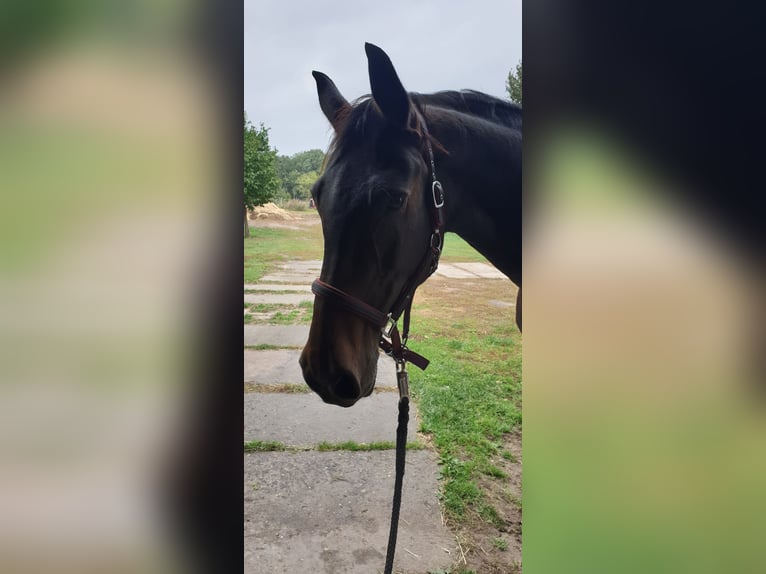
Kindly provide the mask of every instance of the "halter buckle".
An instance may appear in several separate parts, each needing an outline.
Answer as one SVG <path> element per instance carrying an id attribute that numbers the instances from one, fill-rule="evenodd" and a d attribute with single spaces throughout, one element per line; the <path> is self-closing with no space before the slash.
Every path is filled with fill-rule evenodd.
<path id="1" fill-rule="evenodd" d="M 434 180 L 432 184 L 432 194 L 435 208 L 438 209 L 442 208 L 444 204 L 444 196 L 443 189 L 441 184 L 438 180 Z"/>
<path id="2" fill-rule="evenodd" d="M 395 327 L 397 323 L 395 319 L 394 320 L 390 312 L 387 317 L 387 324 L 383 327 L 382 332 L 383 336 L 390 339 L 391 338 L 391 334 Z"/>

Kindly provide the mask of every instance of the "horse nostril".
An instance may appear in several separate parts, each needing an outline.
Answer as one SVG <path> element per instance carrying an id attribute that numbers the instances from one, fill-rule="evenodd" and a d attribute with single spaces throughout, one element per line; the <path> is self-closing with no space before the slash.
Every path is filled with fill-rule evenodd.
<path id="1" fill-rule="evenodd" d="M 335 395 L 343 399 L 356 399 L 360 398 L 361 392 L 361 388 L 359 383 L 353 375 L 347 372 L 343 372 L 336 380 L 333 389 Z"/>

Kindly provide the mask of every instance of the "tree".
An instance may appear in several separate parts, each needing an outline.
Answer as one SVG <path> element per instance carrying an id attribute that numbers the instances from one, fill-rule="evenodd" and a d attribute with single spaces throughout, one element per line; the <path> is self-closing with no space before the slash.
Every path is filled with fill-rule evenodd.
<path id="1" fill-rule="evenodd" d="M 295 167 L 294 168 L 301 173 L 316 172 L 320 171 L 324 158 L 324 153 L 318 149 L 314 149 L 298 153 L 292 156 L 292 160 Z"/>
<path id="2" fill-rule="evenodd" d="M 299 175 L 296 180 L 295 190 L 296 194 L 294 198 L 307 200 L 310 197 L 311 188 L 319 177 L 318 171 L 310 171 Z"/>
<path id="3" fill-rule="evenodd" d="M 509 71 L 508 77 L 506 83 L 506 90 L 511 101 L 520 105 L 522 104 L 522 62 L 520 61 L 515 68 L 515 75 L 513 70 Z"/>
<path id="4" fill-rule="evenodd" d="M 291 157 L 279 155 L 276 159 L 276 168 L 277 176 L 280 181 L 282 191 L 291 198 L 295 198 L 295 186 L 296 180 L 299 174 L 292 167 Z"/>
<path id="5" fill-rule="evenodd" d="M 282 190 L 288 196 L 295 199 L 304 199 L 308 198 L 306 185 L 309 180 L 305 174 L 311 174 L 312 179 L 308 189 L 317 178 L 324 160 L 324 153 L 317 148 L 303 152 L 299 152 L 291 156 L 277 156 L 277 162 L 276 167 Z"/>
<path id="6" fill-rule="evenodd" d="M 249 228 L 247 218 L 248 210 L 258 205 L 262 205 L 271 200 L 278 189 L 279 183 L 276 173 L 276 151 L 270 148 L 268 137 L 268 129 L 261 123 L 259 130 L 252 126 L 245 115 L 244 122 L 244 236 L 249 238 Z"/>

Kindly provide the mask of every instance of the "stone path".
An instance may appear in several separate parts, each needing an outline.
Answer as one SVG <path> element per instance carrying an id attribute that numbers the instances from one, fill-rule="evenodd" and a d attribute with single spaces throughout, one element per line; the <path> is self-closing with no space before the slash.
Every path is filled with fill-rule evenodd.
<path id="1" fill-rule="evenodd" d="M 296 305 L 305 302 L 312 302 L 314 298 L 313 294 L 309 292 L 310 293 L 299 293 L 277 294 L 268 293 L 254 294 L 244 294 L 244 303 L 263 304 L 281 304 Z"/>
<path id="2" fill-rule="evenodd" d="M 249 348 L 244 350 L 245 419 L 243 441 L 274 441 L 282 445 L 286 451 L 244 453 L 245 574 L 287 573 L 378 574 L 383 570 L 389 525 L 394 476 L 394 451 L 317 451 L 319 443 L 370 442 L 395 442 L 397 398 L 393 361 L 381 354 L 375 393 L 348 409 L 326 404 L 315 394 L 307 391 L 297 360 L 308 335 L 308 325 L 281 325 L 245 324 L 244 343 Z M 396 573 L 419 574 L 450 569 L 458 552 L 456 540 L 443 523 L 438 500 L 438 468 L 435 454 L 426 449 L 408 451 L 395 566 Z M 285 264 L 280 271 L 264 276 L 259 284 L 245 286 L 245 302 L 289 306 L 313 300 L 309 286 L 321 269 L 320 261 L 298 261 Z M 492 267 L 481 263 L 441 263 L 437 273 L 454 279 L 505 278 Z M 410 441 L 417 441 L 418 412 L 413 404 L 408 430 Z"/>

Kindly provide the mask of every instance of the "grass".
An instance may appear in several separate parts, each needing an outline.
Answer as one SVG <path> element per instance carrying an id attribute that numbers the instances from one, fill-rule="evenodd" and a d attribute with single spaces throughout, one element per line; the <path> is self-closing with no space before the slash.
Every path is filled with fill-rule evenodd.
<path id="1" fill-rule="evenodd" d="M 487 263 L 487 259 L 479 253 L 464 240 L 456 234 L 450 232 L 445 234 L 444 246 L 440 260 L 447 262 L 483 262 Z"/>
<path id="2" fill-rule="evenodd" d="M 269 344 L 258 344 L 256 345 L 244 345 L 244 350 L 272 350 L 289 349 L 293 349 L 297 347 L 284 346 Z"/>
<path id="3" fill-rule="evenodd" d="M 325 452 L 344 451 L 363 452 L 370 451 L 395 450 L 395 443 L 388 441 L 365 443 L 358 443 L 354 441 L 348 441 L 337 443 L 321 442 L 312 447 L 300 447 L 290 446 L 284 443 L 273 441 L 252 441 L 244 443 L 244 452 L 282 452 L 286 451 L 295 452 L 312 451 Z M 426 447 L 418 442 L 407 442 L 407 450 L 421 450 Z"/>
<path id="4" fill-rule="evenodd" d="M 310 323 L 313 311 L 313 302 L 309 301 L 304 301 L 297 305 L 276 304 L 256 303 L 245 303 L 245 307 L 251 313 L 256 313 L 263 316 L 257 318 L 250 314 L 244 315 L 244 323 L 278 324 L 279 325 L 302 324 Z"/>
<path id="5" fill-rule="evenodd" d="M 293 295 L 301 293 L 293 290 L 284 290 L 272 289 L 262 290 L 248 289 L 244 289 L 244 294 L 251 294 L 262 295 L 267 294 L 271 295 L 276 294 L 286 294 Z"/>
<path id="6" fill-rule="evenodd" d="M 295 394 L 308 394 L 312 392 L 310 388 L 306 385 L 287 383 L 268 384 L 247 382 L 248 383 L 244 383 L 244 393 L 272 393 Z"/>
<path id="7" fill-rule="evenodd" d="M 391 450 L 395 450 L 395 443 L 390 441 L 386 441 L 367 443 L 357 443 L 354 441 L 347 441 L 339 443 L 320 442 L 315 448 L 319 451 L 337 451 L 341 450 L 350 451 L 366 451 Z M 416 442 L 408 442 L 406 446 L 407 450 L 420 450 L 424 448 L 423 444 Z"/>
<path id="8" fill-rule="evenodd" d="M 321 229 L 319 225 L 304 227 L 299 231 L 289 229 L 273 228 L 251 227 L 250 231 L 251 237 L 244 239 L 244 283 L 257 283 L 262 276 L 276 269 L 279 264 L 291 260 L 321 260 L 323 255 L 323 245 Z"/>
<path id="9" fill-rule="evenodd" d="M 431 363 L 426 371 L 411 370 L 411 388 L 421 416 L 421 431 L 432 436 L 433 443 L 439 453 L 443 486 L 443 501 L 447 515 L 457 522 L 462 521 L 470 511 L 485 521 L 497 525 L 500 520 L 495 509 L 486 501 L 478 482 L 479 477 L 502 479 L 507 475 L 498 465 L 499 460 L 511 460 L 512 454 L 505 448 L 504 437 L 521 425 L 521 350 L 518 332 L 513 324 L 512 311 L 492 309 L 467 313 L 456 303 L 437 304 L 444 296 L 428 284 L 420 288 L 425 292 L 432 291 L 432 296 L 419 303 L 416 295 L 410 348 L 429 358 Z"/>
<path id="10" fill-rule="evenodd" d="M 282 443 L 274 441 L 251 441 L 244 444 L 244 452 L 264 452 L 283 451 L 288 448 Z"/>

